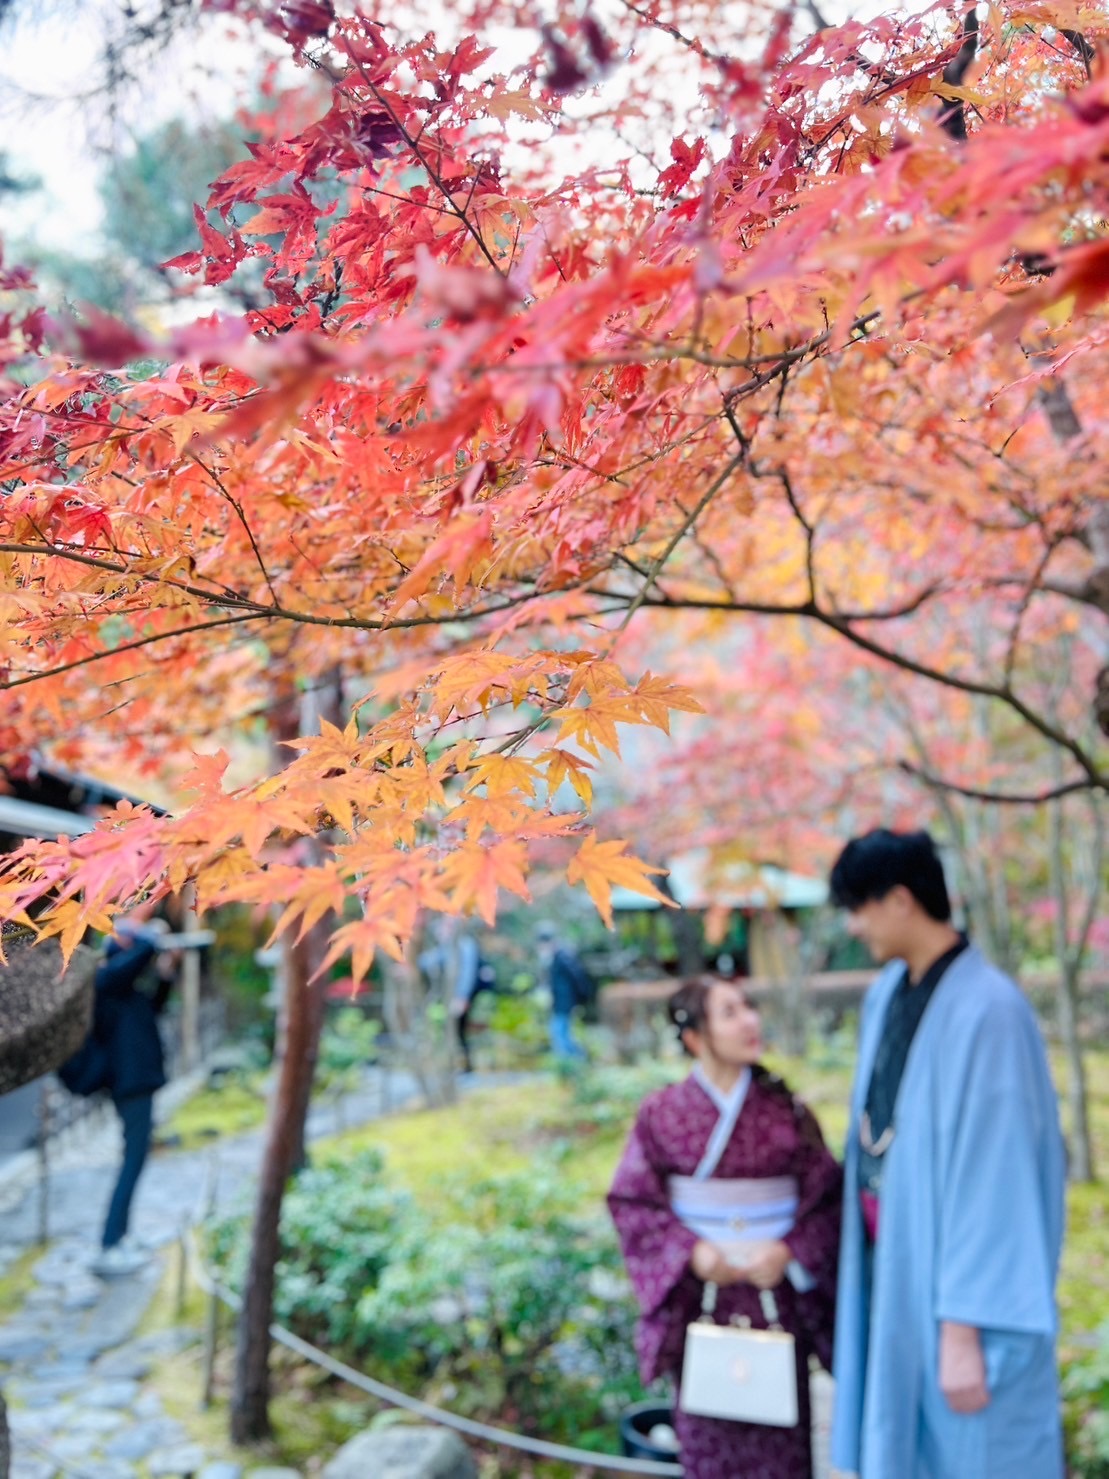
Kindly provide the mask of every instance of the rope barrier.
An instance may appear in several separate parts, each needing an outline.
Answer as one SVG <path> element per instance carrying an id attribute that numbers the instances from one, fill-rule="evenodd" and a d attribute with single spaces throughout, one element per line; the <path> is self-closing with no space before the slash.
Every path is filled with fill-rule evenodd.
<path id="1" fill-rule="evenodd" d="M 277 1342 L 357 1388 L 390 1405 L 415 1413 L 431 1422 L 495 1445 L 511 1448 L 536 1456 L 619 1473 L 655 1476 L 682 1476 L 683 1470 L 679 1464 L 609 1455 L 537 1439 L 470 1419 L 412 1396 L 368 1376 L 316 1347 L 276 1323 L 270 1325 L 270 1335 Z M 204 1293 L 217 1298 L 237 1313 L 241 1309 L 241 1300 L 214 1277 L 203 1262 L 196 1241 L 195 1228 L 188 1228 L 187 1247 L 194 1278 Z"/>

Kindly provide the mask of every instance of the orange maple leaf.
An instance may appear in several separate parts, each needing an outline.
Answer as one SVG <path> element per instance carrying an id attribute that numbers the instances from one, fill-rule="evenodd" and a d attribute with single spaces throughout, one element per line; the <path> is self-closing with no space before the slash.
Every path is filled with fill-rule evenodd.
<path id="1" fill-rule="evenodd" d="M 612 927 L 611 888 L 621 886 L 669 907 L 678 907 L 654 886 L 648 875 L 666 873 L 666 869 L 648 864 L 626 853 L 627 844 L 619 840 L 599 841 L 595 832 L 590 832 L 567 868 L 567 879 L 572 884 L 583 882 L 608 928 Z"/>

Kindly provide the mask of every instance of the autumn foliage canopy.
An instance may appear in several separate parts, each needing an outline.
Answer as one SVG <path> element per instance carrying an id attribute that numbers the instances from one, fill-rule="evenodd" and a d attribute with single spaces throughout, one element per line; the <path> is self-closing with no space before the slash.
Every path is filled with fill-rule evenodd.
<path id="1" fill-rule="evenodd" d="M 197 247 L 169 265 L 196 320 L 155 332 L 85 311 L 48 318 L 18 265 L 2 269 L 0 761 L 43 748 L 69 764 L 165 773 L 191 803 L 167 817 L 123 804 L 84 839 L 29 843 L 0 873 L 0 912 L 12 916 L 49 897 L 38 925 L 71 944 L 137 895 L 195 881 L 201 908 L 236 899 L 273 909 L 283 931 L 340 912 L 332 947 L 364 971 L 377 950 L 399 954 L 424 910 L 494 914 L 499 889 L 526 897 L 529 859 L 552 838 L 569 839 L 569 870 L 607 915 L 610 886 L 654 889 L 631 845 L 590 827 L 591 770 L 627 725 L 667 728 L 672 710 L 697 711 L 733 679 L 764 698 L 770 736 L 808 714 L 808 740 L 824 754 L 838 738 L 818 706 L 849 661 L 991 707 L 1021 734 L 1016 785 L 1039 784 L 1042 754 L 1062 756 L 1062 786 L 1103 789 L 1109 776 L 1093 719 L 1109 570 L 1102 394 L 1109 377 L 1109 75 L 1100 58 L 1108 21 L 1101 7 L 1033 0 L 836 24 L 816 7 L 703 0 L 610 0 L 553 6 L 461 0 L 436 25 L 397 0 L 360 12 L 322 0 L 263 5 L 211 0 L 207 24 L 257 38 L 271 106 L 254 120 L 255 139 L 197 207 Z M 285 747 L 271 774 L 233 786 L 221 744 L 263 729 Z M 306 724 L 304 697 L 332 687 L 346 706 L 338 723 Z M 737 612 L 748 622 L 726 674 L 705 659 Z M 803 642 L 809 688 L 789 688 Z M 1070 682 L 1053 684 L 1065 645 Z"/>

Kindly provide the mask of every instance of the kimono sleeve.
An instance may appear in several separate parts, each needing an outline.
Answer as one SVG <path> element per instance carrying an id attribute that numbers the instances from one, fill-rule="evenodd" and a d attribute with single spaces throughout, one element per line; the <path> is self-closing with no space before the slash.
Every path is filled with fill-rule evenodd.
<path id="1" fill-rule="evenodd" d="M 936 1278 L 936 1318 L 984 1328 L 1052 1335 L 1056 1324 L 1054 1288 L 1062 1224 L 1063 1166 L 1055 1098 L 1038 1032 L 1019 1003 L 995 1003 L 975 1025 L 974 1038 L 962 1069 L 962 1092 L 954 1122 L 940 1131 L 949 1139 L 945 1158 L 947 1170 L 940 1193 Z"/>
<path id="2" fill-rule="evenodd" d="M 842 1208 L 843 1180 L 842 1168 L 826 1147 L 815 1117 L 806 1107 L 799 1105 L 797 1112 L 798 1146 L 796 1168 L 799 1200 L 794 1226 L 784 1240 L 798 1263 L 816 1281 L 823 1284 L 835 1280 Z"/>
<path id="3" fill-rule="evenodd" d="M 649 1318 L 661 1310 L 682 1280 L 692 1276 L 689 1259 L 698 1238 L 672 1214 L 665 1179 L 656 1162 L 646 1105 L 640 1111 L 616 1172 L 607 1200 L 615 1224 L 629 1276 L 644 1316 Z"/>

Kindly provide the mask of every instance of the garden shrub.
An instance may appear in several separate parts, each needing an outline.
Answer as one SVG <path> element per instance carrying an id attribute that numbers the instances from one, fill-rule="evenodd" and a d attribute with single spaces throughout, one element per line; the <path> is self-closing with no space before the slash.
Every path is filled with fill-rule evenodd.
<path id="1" fill-rule="evenodd" d="M 300 1174 L 285 1200 L 275 1310 L 278 1319 L 308 1339 L 354 1360 L 380 1378 L 468 1413 L 600 1447 L 611 1446 L 617 1411 L 642 1395 L 632 1345 L 635 1310 L 610 1223 L 600 1208 L 581 1215 L 582 1195 L 551 1157 L 537 1157 L 532 1170 L 443 1186 L 454 1215 L 439 1223 L 384 1179 L 380 1155 L 366 1151 L 345 1164 L 334 1161 Z M 213 1227 L 208 1248 L 233 1285 L 242 1280 L 247 1228 L 242 1220 Z"/>
<path id="2" fill-rule="evenodd" d="M 1098 1328 L 1096 1347 L 1087 1355 L 1071 1363 L 1065 1370 L 1062 1383 L 1067 1440 L 1067 1454 L 1071 1479 L 1109 1479 L 1109 1321 Z"/>

